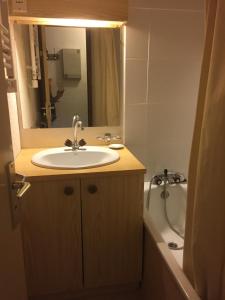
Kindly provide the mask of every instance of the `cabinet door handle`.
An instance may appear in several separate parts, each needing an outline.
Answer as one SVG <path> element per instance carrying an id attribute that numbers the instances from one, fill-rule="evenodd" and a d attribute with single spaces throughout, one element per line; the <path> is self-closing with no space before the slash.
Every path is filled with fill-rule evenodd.
<path id="1" fill-rule="evenodd" d="M 95 185 L 89 185 L 88 188 L 88 192 L 91 194 L 93 194 L 97 192 L 98 190 L 97 186 Z"/>
<path id="2" fill-rule="evenodd" d="M 75 194 L 74 193 L 74 188 L 71 186 L 65 186 L 64 189 L 64 194 L 68 196 Z"/>

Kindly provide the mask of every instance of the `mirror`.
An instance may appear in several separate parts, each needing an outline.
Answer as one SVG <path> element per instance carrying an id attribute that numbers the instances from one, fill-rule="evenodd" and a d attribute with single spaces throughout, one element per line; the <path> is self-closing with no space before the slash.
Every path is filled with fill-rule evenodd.
<path id="1" fill-rule="evenodd" d="M 16 55 L 18 79 L 18 84 L 23 128 L 62 128 L 71 126 L 73 116 L 77 113 L 80 117 L 84 126 L 119 126 L 120 122 L 120 90 L 119 86 L 120 80 L 120 29 L 63 27 L 59 26 L 27 25 L 14 23 L 14 33 L 16 45 Z"/>

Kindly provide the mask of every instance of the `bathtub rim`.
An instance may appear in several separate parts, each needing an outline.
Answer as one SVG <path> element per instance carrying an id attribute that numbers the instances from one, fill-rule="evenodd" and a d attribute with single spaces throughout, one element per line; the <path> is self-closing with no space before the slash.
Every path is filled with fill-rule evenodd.
<path id="1" fill-rule="evenodd" d="M 201 300 L 197 293 L 191 284 L 189 280 L 181 268 L 178 264 L 175 258 L 168 247 L 167 244 L 162 238 L 160 234 L 157 230 L 153 222 L 149 216 L 148 218 L 144 217 L 143 220 L 144 224 L 144 228 L 147 232 L 153 238 L 156 243 L 157 249 L 158 249 L 170 272 L 179 286 L 182 293 L 186 299 L 195 300 Z"/>

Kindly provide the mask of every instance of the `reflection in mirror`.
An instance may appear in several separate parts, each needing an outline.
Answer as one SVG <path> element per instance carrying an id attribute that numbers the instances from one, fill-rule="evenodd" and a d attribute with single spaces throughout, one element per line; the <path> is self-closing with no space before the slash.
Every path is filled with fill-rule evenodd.
<path id="1" fill-rule="evenodd" d="M 119 89 L 120 53 L 120 29 L 91 28 L 93 29 L 69 27 L 45 26 L 14 24 L 14 29 L 17 53 L 17 66 L 20 100 L 23 128 L 51 128 L 70 127 L 74 115 L 79 114 L 84 126 L 119 126 L 120 120 L 120 93 Z"/>

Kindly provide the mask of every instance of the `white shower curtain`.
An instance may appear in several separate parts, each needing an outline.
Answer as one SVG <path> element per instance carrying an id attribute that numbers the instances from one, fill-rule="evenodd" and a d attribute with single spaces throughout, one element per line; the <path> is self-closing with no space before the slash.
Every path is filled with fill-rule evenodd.
<path id="1" fill-rule="evenodd" d="M 205 47 L 203 61 L 195 128 L 193 140 L 189 173 L 189 181 L 186 224 L 186 230 L 184 250 L 184 270 L 196 289 L 201 298 L 205 300 L 225 300 L 225 0 L 206 0 L 207 19 L 207 25 Z"/>
<path id="2" fill-rule="evenodd" d="M 119 126 L 119 116 L 120 118 L 119 110 L 120 104 L 119 97 L 119 93 L 118 62 L 116 49 L 115 34 L 113 29 L 99 29 L 95 28 L 94 30 L 91 30 L 91 40 L 92 74 L 92 116 L 93 126 Z"/>

